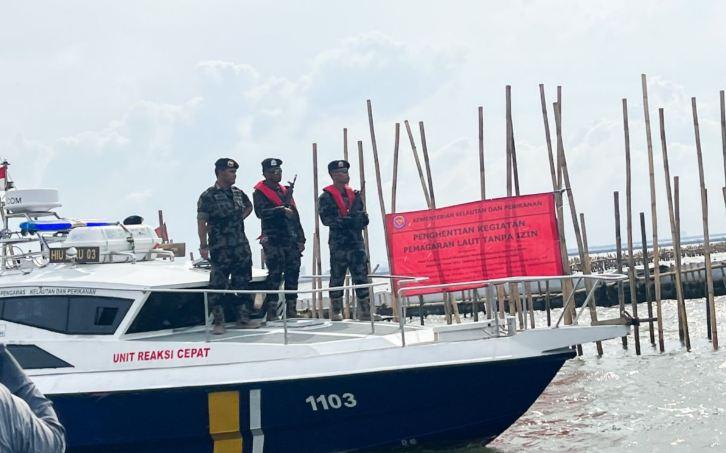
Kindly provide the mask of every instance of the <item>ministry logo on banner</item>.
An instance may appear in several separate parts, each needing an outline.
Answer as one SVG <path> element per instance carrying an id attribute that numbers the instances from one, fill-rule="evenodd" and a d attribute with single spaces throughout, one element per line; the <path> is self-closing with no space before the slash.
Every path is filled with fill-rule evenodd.
<path id="1" fill-rule="evenodd" d="M 393 225 L 396 230 L 401 230 L 402 228 L 406 227 L 408 223 L 406 217 L 402 215 L 395 215 L 392 220 Z"/>

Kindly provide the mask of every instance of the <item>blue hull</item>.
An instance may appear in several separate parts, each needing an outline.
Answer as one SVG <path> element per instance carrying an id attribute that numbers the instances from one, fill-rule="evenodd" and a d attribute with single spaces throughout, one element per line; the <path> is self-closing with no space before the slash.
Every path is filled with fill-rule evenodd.
<path id="1" fill-rule="evenodd" d="M 242 451 L 252 453 L 254 443 L 264 446 L 263 452 L 326 452 L 368 449 L 393 449 L 411 446 L 442 447 L 471 442 L 488 443 L 509 427 L 533 404 L 565 362 L 575 354 L 569 350 L 562 350 L 542 357 L 341 376 L 226 386 L 78 395 L 50 395 L 67 432 L 69 451 L 198 452 L 213 452 L 214 442 L 209 432 L 210 418 L 209 394 L 215 392 L 239 392 L 238 409 Z M 261 429 L 255 429 L 255 417 L 249 407 L 259 407 Z"/>

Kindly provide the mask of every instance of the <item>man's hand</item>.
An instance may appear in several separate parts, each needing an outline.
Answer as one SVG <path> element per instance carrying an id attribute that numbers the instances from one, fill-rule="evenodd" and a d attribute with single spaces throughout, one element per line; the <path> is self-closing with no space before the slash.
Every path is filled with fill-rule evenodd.
<path id="1" fill-rule="evenodd" d="M 286 207 L 284 207 L 283 211 L 286 217 L 290 219 L 294 217 L 295 212 L 290 208 Z"/>
<path id="2" fill-rule="evenodd" d="M 204 247 L 206 248 L 200 248 L 200 254 L 203 259 L 208 260 L 209 260 L 209 251 L 208 247 Z"/>

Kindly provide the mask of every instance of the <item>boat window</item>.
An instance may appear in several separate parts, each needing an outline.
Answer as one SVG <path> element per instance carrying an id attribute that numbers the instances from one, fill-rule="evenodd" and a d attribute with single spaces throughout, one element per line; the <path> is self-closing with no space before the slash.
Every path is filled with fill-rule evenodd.
<path id="1" fill-rule="evenodd" d="M 57 368 L 72 367 L 72 365 L 40 348 L 35 345 L 17 345 L 7 344 L 7 349 L 14 357 L 22 368 L 26 370 L 52 368 Z"/>
<path id="2" fill-rule="evenodd" d="M 144 304 L 136 318 L 126 333 L 135 333 L 179 328 L 203 325 L 204 321 L 204 301 L 202 293 L 171 293 L 157 292 L 151 294 Z"/>
<path id="3" fill-rule="evenodd" d="M 44 296 L 7 297 L 0 302 L 0 319 L 68 334 L 113 334 L 134 300 L 120 298 L 89 296 Z"/>
<path id="4" fill-rule="evenodd" d="M 69 315 L 67 332 L 75 334 L 113 334 L 128 310 L 133 300 L 128 299 L 112 298 L 106 297 L 73 296 L 69 298 Z"/>
<path id="5" fill-rule="evenodd" d="M 68 318 L 68 297 L 64 296 L 30 296 L 28 297 L 20 297 L 6 298 L 2 315 L 2 319 L 9 321 L 41 328 L 59 332 L 63 332 L 66 330 Z"/>

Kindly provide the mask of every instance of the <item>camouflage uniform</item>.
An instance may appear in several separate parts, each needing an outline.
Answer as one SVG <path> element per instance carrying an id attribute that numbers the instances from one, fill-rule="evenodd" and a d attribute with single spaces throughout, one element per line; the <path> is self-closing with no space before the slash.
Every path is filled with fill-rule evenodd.
<path id="1" fill-rule="evenodd" d="M 279 188 L 273 189 L 283 203 L 282 207 L 278 206 L 259 190 L 254 190 L 253 197 L 255 214 L 261 219 L 262 234 L 260 241 L 263 248 L 268 275 L 266 282 L 266 289 L 278 289 L 284 277 L 284 290 L 297 290 L 301 261 L 300 244 L 304 244 L 306 239 L 300 221 L 299 214 L 293 202 Z M 278 294 L 271 293 L 266 296 L 263 308 L 268 314 L 268 319 L 275 319 L 278 307 Z M 297 294 L 286 294 L 285 298 L 287 302 L 287 317 L 296 317 Z M 285 214 L 284 207 L 292 209 L 295 215 L 289 219 Z"/>
<path id="2" fill-rule="evenodd" d="M 243 214 L 246 207 L 251 206 L 251 202 L 245 193 L 237 187 L 221 188 L 215 184 L 200 195 L 198 202 L 197 219 L 207 221 L 211 271 L 209 285 L 211 289 L 248 289 L 252 276 L 251 265 L 252 267 L 251 250 L 244 229 Z M 225 317 L 229 319 L 233 308 L 226 301 L 235 300 L 249 310 L 250 297 L 242 296 L 238 298 L 230 297 L 222 297 L 218 294 L 210 294 L 210 301 L 213 306 L 224 305 Z"/>
<path id="3" fill-rule="evenodd" d="M 362 231 L 368 224 L 369 220 L 359 192 L 354 190 L 355 198 L 347 216 L 342 216 L 336 203 L 330 193 L 324 191 L 319 198 L 319 215 L 323 224 L 329 227 L 330 269 L 330 287 L 344 286 L 346 271 L 350 271 L 353 284 L 362 284 L 369 283 L 368 272 L 369 262 L 364 243 Z M 359 306 L 359 319 L 370 319 L 369 292 L 368 288 L 356 288 L 356 294 Z M 332 311 L 337 315 L 342 311 L 343 290 L 329 292 Z M 347 195 L 342 193 L 345 204 L 349 203 Z"/>

